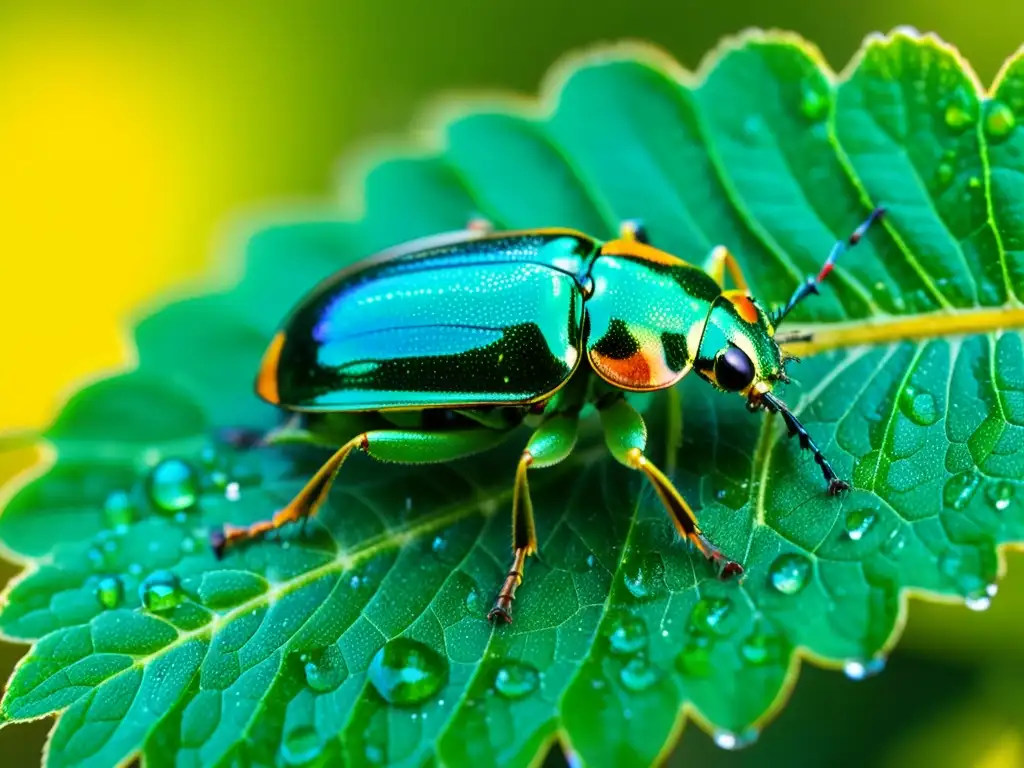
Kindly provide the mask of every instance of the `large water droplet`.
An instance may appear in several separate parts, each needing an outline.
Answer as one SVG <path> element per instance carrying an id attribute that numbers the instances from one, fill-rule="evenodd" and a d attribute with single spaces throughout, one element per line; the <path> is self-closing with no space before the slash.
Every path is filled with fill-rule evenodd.
<path id="1" fill-rule="evenodd" d="M 130 496 L 126 491 L 118 490 L 108 495 L 104 503 L 104 515 L 109 526 L 123 526 L 131 523 L 135 516 L 135 508 Z"/>
<path id="2" fill-rule="evenodd" d="M 945 483 L 943 494 L 945 504 L 957 511 L 962 511 L 968 506 L 975 495 L 981 482 L 981 476 L 975 471 L 966 471 L 953 476 Z"/>
<path id="3" fill-rule="evenodd" d="M 849 512 L 846 516 L 845 521 L 845 535 L 852 541 L 859 541 L 871 530 L 877 520 L 877 516 L 874 510 L 870 508 L 864 508 Z"/>
<path id="4" fill-rule="evenodd" d="M 713 735 L 713 739 L 716 745 L 723 749 L 730 750 L 738 750 L 749 746 L 755 743 L 759 736 L 759 730 L 750 728 L 738 733 L 720 729 L 715 731 Z"/>
<path id="5" fill-rule="evenodd" d="M 333 644 L 308 653 L 305 660 L 304 671 L 306 682 L 312 690 L 321 693 L 329 692 L 337 689 L 347 677 L 348 671 L 340 648 Z"/>
<path id="6" fill-rule="evenodd" d="M 1016 125 L 1016 118 L 1012 109 L 1006 104 L 998 100 L 994 100 L 987 103 L 984 124 L 986 135 L 994 141 L 1001 141 L 1008 137 Z"/>
<path id="7" fill-rule="evenodd" d="M 506 661 L 499 666 L 495 674 L 494 687 L 498 694 L 507 699 L 514 700 L 523 698 L 536 690 L 540 678 L 539 673 L 533 666 L 517 661 Z"/>
<path id="8" fill-rule="evenodd" d="M 629 558 L 623 566 L 623 582 L 629 592 L 639 601 L 646 601 L 654 599 L 665 593 L 664 564 L 660 555 L 653 552 L 646 552 L 641 555 Z"/>
<path id="9" fill-rule="evenodd" d="M 315 760 L 322 752 L 323 744 L 315 729 L 310 726 L 299 726 L 288 732 L 283 739 L 280 750 L 282 759 L 287 765 L 296 766 L 304 766 Z"/>
<path id="10" fill-rule="evenodd" d="M 923 426 L 928 426 L 935 423 L 939 417 L 939 410 L 934 397 L 929 393 L 909 385 L 900 393 L 899 404 L 901 412 L 914 423 Z"/>
<path id="11" fill-rule="evenodd" d="M 762 666 L 778 662 L 783 658 L 783 646 L 780 636 L 763 632 L 756 632 L 745 639 L 740 649 L 742 657 L 753 666 Z"/>
<path id="12" fill-rule="evenodd" d="M 998 584 L 992 583 L 986 586 L 984 590 L 970 594 L 965 597 L 965 604 L 967 608 L 973 611 L 979 612 L 987 610 L 991 605 L 991 601 L 998 592 Z"/>
<path id="13" fill-rule="evenodd" d="M 608 623 L 604 633 L 612 653 L 618 655 L 632 655 L 647 647 L 648 641 L 648 636 L 646 628 L 642 620 L 632 614 L 622 611 L 618 611 L 613 614 Z"/>
<path id="14" fill-rule="evenodd" d="M 843 666 L 843 671 L 847 678 L 852 680 L 859 681 L 878 674 L 885 668 L 886 660 L 881 654 L 877 654 L 869 659 L 851 659 L 846 661 Z"/>
<path id="15" fill-rule="evenodd" d="M 773 588 L 785 595 L 794 595 L 803 590 L 807 583 L 811 570 L 811 563 L 807 557 L 798 553 L 785 553 L 776 558 L 769 570 L 769 582 Z"/>
<path id="16" fill-rule="evenodd" d="M 122 602 L 124 595 L 124 589 L 121 580 L 115 576 L 107 576 L 99 580 L 96 587 L 96 596 L 101 605 L 107 609 L 112 609 L 118 607 Z"/>
<path id="17" fill-rule="evenodd" d="M 976 120 L 976 102 L 962 89 L 958 89 L 952 95 L 947 102 L 944 109 L 943 118 L 946 125 L 953 130 L 959 132 L 970 126 Z"/>
<path id="18" fill-rule="evenodd" d="M 703 635 L 694 635 L 676 658 L 676 668 L 684 675 L 699 678 L 704 678 L 709 676 L 712 670 L 711 655 L 713 645 L 711 639 Z"/>
<path id="19" fill-rule="evenodd" d="M 435 651 L 422 643 L 406 638 L 396 638 L 385 645 L 374 655 L 368 670 L 368 676 L 373 686 L 386 701 L 397 706 L 415 706 L 434 696 L 447 682 L 449 669 L 447 661 Z"/>
<path id="20" fill-rule="evenodd" d="M 708 633 L 720 636 L 728 636 L 735 628 L 735 619 L 733 605 L 727 598 L 701 598 L 694 606 L 690 615 L 690 626 L 693 631 L 700 633 Z"/>
<path id="21" fill-rule="evenodd" d="M 179 459 L 168 459 L 159 463 L 151 470 L 147 483 L 148 492 L 153 503 L 160 511 L 171 514 L 192 508 L 198 499 L 199 487 L 199 478 L 194 469 L 187 463 Z"/>
<path id="22" fill-rule="evenodd" d="M 997 481 L 987 484 L 985 492 L 985 496 L 988 501 L 996 511 L 1001 512 L 1009 508 L 1015 493 L 1014 485 L 1006 481 Z"/>
<path id="23" fill-rule="evenodd" d="M 651 665 L 644 654 L 639 654 L 629 660 L 620 670 L 619 677 L 623 687 L 633 692 L 640 692 L 649 688 L 658 680 L 657 670 Z"/>
<path id="24" fill-rule="evenodd" d="M 808 119 L 814 121 L 820 120 L 827 115 L 830 105 L 830 99 L 819 79 L 815 78 L 806 78 L 801 85 L 801 96 L 800 109 L 802 114 Z"/>
<path id="25" fill-rule="evenodd" d="M 139 586 L 139 595 L 142 605 L 148 610 L 155 612 L 164 612 L 172 609 L 181 603 L 184 598 L 177 576 L 172 572 L 164 570 L 158 570 L 146 577 Z"/>

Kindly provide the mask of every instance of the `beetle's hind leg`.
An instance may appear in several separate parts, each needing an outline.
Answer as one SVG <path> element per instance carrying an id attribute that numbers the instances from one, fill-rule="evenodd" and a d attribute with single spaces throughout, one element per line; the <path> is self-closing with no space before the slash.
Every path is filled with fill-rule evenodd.
<path id="1" fill-rule="evenodd" d="M 512 603 L 517 589 L 522 584 L 526 558 L 537 551 L 537 544 L 532 505 L 528 483 L 529 470 L 555 465 L 569 456 L 576 442 L 578 427 L 578 413 L 555 413 L 547 418 L 535 431 L 522 454 L 517 467 L 513 497 L 512 521 L 513 561 L 492 608 L 488 615 L 489 620 L 511 622 Z"/>
<path id="2" fill-rule="evenodd" d="M 479 427 L 444 431 L 385 429 L 363 432 L 342 445 L 322 466 L 295 497 L 269 520 L 256 522 L 248 526 L 226 525 L 210 534 L 211 546 L 216 556 L 221 557 L 227 548 L 270 532 L 296 521 L 305 521 L 316 513 L 325 500 L 342 465 L 353 451 L 360 450 L 381 461 L 409 464 L 441 463 L 488 450 L 505 439 L 510 432 Z"/>
<path id="3" fill-rule="evenodd" d="M 724 578 L 744 573 L 742 566 L 725 555 L 704 536 L 700 529 L 693 511 L 665 474 L 644 455 L 646 444 L 646 427 L 640 414 L 619 395 L 613 401 L 599 404 L 599 411 L 608 446 L 614 457 L 623 464 L 644 474 L 653 487 L 670 516 L 679 534 L 694 544 L 705 557 L 716 565 L 720 576 Z"/>

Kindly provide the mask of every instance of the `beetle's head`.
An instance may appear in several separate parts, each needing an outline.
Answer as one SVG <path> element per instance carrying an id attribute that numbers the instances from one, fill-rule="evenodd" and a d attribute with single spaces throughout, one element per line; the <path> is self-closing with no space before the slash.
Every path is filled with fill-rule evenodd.
<path id="1" fill-rule="evenodd" d="M 713 301 L 705 326 L 693 368 L 699 375 L 720 390 L 738 393 L 747 399 L 749 408 L 760 409 L 764 397 L 778 381 L 788 381 L 784 369 L 784 356 L 774 338 L 775 331 L 771 316 L 751 297 L 742 291 L 731 290 L 723 293 Z"/>

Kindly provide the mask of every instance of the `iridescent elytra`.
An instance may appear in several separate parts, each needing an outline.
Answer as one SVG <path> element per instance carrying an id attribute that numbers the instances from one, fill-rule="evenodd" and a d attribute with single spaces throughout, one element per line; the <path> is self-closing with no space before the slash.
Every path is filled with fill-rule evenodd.
<path id="1" fill-rule="evenodd" d="M 218 557 L 228 548 L 317 513 L 345 459 L 356 449 L 385 462 L 416 463 L 449 461 L 490 449 L 510 436 L 525 420 L 538 422 L 515 467 L 512 506 L 512 562 L 488 618 L 511 621 L 512 600 L 523 579 L 526 558 L 538 549 L 528 484 L 529 472 L 562 462 L 575 448 L 580 410 L 589 402 L 597 408 L 610 452 L 621 463 L 642 473 L 653 486 L 680 535 L 693 543 L 725 579 L 744 570 L 703 535 L 695 514 L 668 478 L 646 455 L 646 424 L 623 394 L 668 389 L 692 371 L 717 389 L 742 395 L 751 411 L 776 411 L 819 465 L 832 495 L 846 488 L 799 421 L 772 390 L 785 376 L 784 335 L 775 333 L 783 319 L 829 275 L 838 256 L 857 242 L 884 211 L 877 207 L 847 240 L 835 244 L 818 275 L 807 278 L 779 311 L 769 312 L 750 294 L 738 262 L 724 246 L 714 248 L 701 268 L 651 246 L 639 222 L 625 222 L 617 239 L 603 242 L 575 230 L 559 228 L 496 232 L 485 222 L 475 220 L 466 230 L 413 241 L 353 265 L 324 281 L 299 302 L 271 341 L 256 378 L 257 395 L 286 411 L 304 413 L 371 412 L 385 417 L 386 425 L 348 438 L 295 497 L 270 520 L 243 527 L 227 525 L 210 535 Z M 727 273 L 734 287 L 724 288 Z"/>

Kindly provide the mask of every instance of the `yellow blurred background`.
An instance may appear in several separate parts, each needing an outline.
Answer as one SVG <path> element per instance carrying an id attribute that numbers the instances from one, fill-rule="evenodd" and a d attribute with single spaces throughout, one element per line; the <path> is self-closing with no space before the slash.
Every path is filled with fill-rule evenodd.
<path id="1" fill-rule="evenodd" d="M 693 68 L 720 37 L 752 25 L 794 29 L 817 43 L 835 69 L 843 67 L 867 32 L 908 24 L 937 32 L 960 47 L 986 83 L 1024 40 L 1024 5 L 1017 0 L 864 0 L 848 3 L 677 0 L 658 2 L 520 0 L 514 4 L 482 1 L 340 0 L 333 2 L 58 2 L 3 0 L 0 9 L 0 317 L 4 341 L 0 363 L 0 430 L 31 430 L 46 426 L 67 391 L 82 380 L 132 363 L 125 328 L 160 297 L 182 291 L 210 268 L 233 224 L 273 205 L 335 198 L 337 161 L 365 138 L 403 131 L 432 95 L 452 90 L 507 89 L 530 93 L 559 54 L 591 43 L 626 38 L 650 39 Z M 944 700 L 935 712 L 894 733 L 876 759 L 886 764 L 1024 766 L 1024 707 L 1008 708 L 1007 699 L 1019 696 L 1024 650 L 1024 573 L 1010 576 L 992 610 L 980 617 L 959 607 L 914 605 L 908 635 L 893 664 L 906 655 L 912 673 L 941 689 L 946 673 L 964 682 L 964 694 Z M 844 714 L 842 699 L 853 687 L 832 674 L 810 681 L 802 712 Z M 36 762 L 43 728 L 0 731 L 0 755 L 18 749 L 24 765 Z M 741 756 L 708 750 L 689 732 L 695 755 L 679 763 L 756 764 L 759 746 Z M 888 673 L 858 689 L 857 697 L 885 696 Z M 28 460 L 26 453 L 0 457 L 0 480 Z M 804 715 L 784 714 L 777 728 L 800 735 Z M 0 648 L 0 677 L 5 678 L 20 649 Z M 15 571 L 0 565 L 0 584 Z"/>

